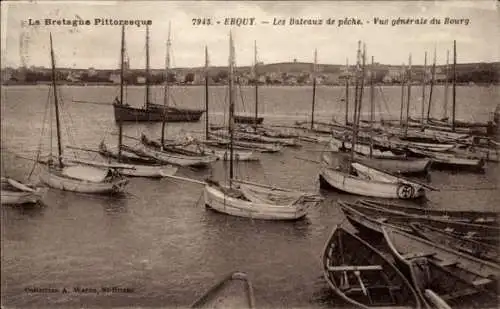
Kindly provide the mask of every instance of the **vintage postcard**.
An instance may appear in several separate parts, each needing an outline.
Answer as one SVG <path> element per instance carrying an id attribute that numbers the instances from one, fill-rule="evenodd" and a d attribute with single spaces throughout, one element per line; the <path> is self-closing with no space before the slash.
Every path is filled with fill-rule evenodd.
<path id="1" fill-rule="evenodd" d="M 500 106 L 500 14 L 497 1 L 1 1 L 1 308 L 498 308 L 499 244 Z"/>

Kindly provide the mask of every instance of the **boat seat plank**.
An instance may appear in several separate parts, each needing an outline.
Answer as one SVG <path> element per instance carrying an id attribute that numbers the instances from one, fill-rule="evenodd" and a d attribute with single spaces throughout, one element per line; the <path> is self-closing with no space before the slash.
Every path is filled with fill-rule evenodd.
<path id="1" fill-rule="evenodd" d="M 343 266 L 329 266 L 328 269 L 330 271 L 354 271 L 373 270 L 381 270 L 383 269 L 381 265 L 377 265 L 357 266 L 345 265 Z"/>
<path id="2" fill-rule="evenodd" d="M 459 263 L 456 261 L 445 260 L 443 261 L 442 261 L 438 263 L 436 263 L 440 266 L 445 267 L 449 266 L 453 266 Z"/>
<path id="3" fill-rule="evenodd" d="M 472 282 L 474 286 L 480 286 L 488 284 L 492 282 L 492 280 L 487 278 L 482 278 L 477 280 L 476 280 Z"/>
<path id="4" fill-rule="evenodd" d="M 372 286 L 366 286 L 366 288 L 368 291 L 373 290 L 387 289 L 391 291 L 399 291 L 401 290 L 401 286 L 389 286 L 379 285 L 376 285 Z M 361 287 L 357 286 L 351 286 L 348 288 L 343 290 L 344 293 L 346 294 L 363 293 L 363 289 Z"/>
<path id="5" fill-rule="evenodd" d="M 416 252 L 412 252 L 414 253 L 410 253 L 403 255 L 404 260 L 405 259 L 410 259 L 424 257 L 431 257 L 436 255 L 436 253 L 430 253 Z"/>

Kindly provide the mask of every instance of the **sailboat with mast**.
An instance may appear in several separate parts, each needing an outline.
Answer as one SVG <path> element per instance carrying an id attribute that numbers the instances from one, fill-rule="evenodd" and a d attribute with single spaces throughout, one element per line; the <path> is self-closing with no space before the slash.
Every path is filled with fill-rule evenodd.
<path id="1" fill-rule="evenodd" d="M 256 130 L 258 125 L 263 124 L 264 117 L 258 115 L 258 101 L 259 97 L 258 93 L 259 93 L 258 87 L 259 83 L 259 77 L 257 69 L 258 69 L 257 52 L 257 45 L 255 40 L 254 43 L 254 62 L 253 69 L 255 97 L 255 111 L 254 115 L 236 114 L 234 115 L 234 119 L 235 123 L 248 124 L 252 124 Z"/>
<path id="2" fill-rule="evenodd" d="M 235 55 L 232 34 L 230 31 L 229 38 L 229 129 L 230 138 L 229 185 L 222 185 L 212 180 L 207 182 L 204 189 L 204 195 L 205 205 L 214 210 L 227 214 L 235 216 L 257 219 L 276 220 L 295 220 L 306 216 L 309 208 L 320 202 L 321 198 L 316 194 L 312 194 L 285 189 L 275 188 L 268 186 L 234 179 L 234 150 L 233 146 L 234 134 L 234 101 L 235 97 L 234 86 L 234 63 Z"/>
<path id="3" fill-rule="evenodd" d="M 165 135 L 167 116 L 169 109 L 169 91 L 170 85 L 167 77 L 170 69 L 170 58 L 171 38 L 170 25 L 169 28 L 167 44 L 165 70 L 164 99 L 162 111 L 163 118 L 161 130 L 161 137 L 160 141 L 153 140 L 142 134 L 140 139 L 141 143 L 135 147 L 127 146 L 126 149 L 140 156 L 150 157 L 158 160 L 162 162 L 182 166 L 201 167 L 205 167 L 218 160 L 218 157 L 214 155 L 210 155 L 200 154 L 197 152 L 172 147 L 165 139 Z M 147 90 L 146 95 L 146 102 L 148 102 L 150 93 Z M 147 50 L 147 57 L 149 60 L 149 50 Z M 147 27 L 147 37 L 149 37 L 149 31 Z"/>
<path id="4" fill-rule="evenodd" d="M 118 118 L 118 146 L 115 154 L 111 151 L 112 147 L 106 146 L 103 140 L 100 145 L 100 153 L 111 163 L 118 163 L 127 164 L 129 168 L 118 169 L 121 174 L 129 176 L 146 177 L 163 177 L 167 175 L 172 175 L 176 173 L 177 167 L 161 164 L 154 160 L 138 156 L 132 153 L 123 153 L 125 152 L 122 148 L 123 131 L 122 126 L 122 120 Z M 119 100 L 120 104 L 124 104 L 124 66 L 125 44 L 125 27 L 122 25 L 121 42 L 120 65 L 120 98 Z"/>
<path id="5" fill-rule="evenodd" d="M 375 148 L 374 138 L 375 128 L 374 126 L 375 122 L 374 115 L 375 111 L 374 100 L 375 95 L 374 86 L 374 60 L 372 56 L 372 63 L 370 69 L 370 109 L 369 134 L 366 134 L 366 140 L 364 144 L 359 143 L 355 146 L 355 150 L 354 158 L 357 162 L 383 170 L 388 172 L 402 174 L 420 174 L 428 172 L 432 163 L 430 159 L 424 158 L 410 158 L 403 154 L 396 154 L 389 150 L 383 151 Z M 352 151 L 352 146 L 351 141 L 348 141 L 345 134 L 344 140 L 339 140 L 334 136 L 330 142 L 330 150 L 333 152 Z M 332 153 L 324 152 L 322 156 L 323 163 L 332 164 Z M 348 103 L 348 90 L 346 90 L 346 95 L 345 99 Z M 346 112 L 348 107 L 346 106 Z M 347 82 L 346 87 L 348 86 Z"/>
<path id="6" fill-rule="evenodd" d="M 52 65 L 52 81 L 53 95 L 55 110 L 58 155 L 55 161 L 50 157 L 45 168 L 43 168 L 40 177 L 41 182 L 52 188 L 68 191 L 87 193 L 118 193 L 123 192 L 128 180 L 122 177 L 116 170 L 116 167 L 127 168 L 121 165 L 111 165 L 101 164 L 79 160 L 73 160 L 70 162 L 63 162 L 61 134 L 61 130 L 58 95 L 56 77 L 56 70 L 52 40 L 52 36 L 50 33 L 51 67 Z"/>
<path id="7" fill-rule="evenodd" d="M 357 143 L 359 125 L 362 99 L 364 87 L 365 73 L 365 62 L 366 50 L 364 49 L 361 57 L 361 42 L 358 42 L 355 95 L 354 106 L 354 124 L 352 136 L 352 144 L 350 156 L 339 155 L 339 166 L 328 165 L 322 168 L 320 172 L 320 183 L 322 186 L 331 187 L 344 192 L 366 196 L 388 198 L 414 199 L 425 196 L 425 192 L 424 188 L 430 188 L 432 187 L 403 178 L 355 161 L 355 151 Z M 360 70 L 360 58 L 362 58 L 362 67 Z"/>
<path id="8" fill-rule="evenodd" d="M 224 142 L 212 140 L 210 132 L 209 121 L 209 114 L 208 110 L 209 106 L 209 58 L 207 45 L 205 48 L 205 133 L 204 131 L 205 140 L 195 139 L 188 137 L 189 142 L 182 148 L 197 152 L 203 155 L 215 155 L 221 160 L 226 161 L 230 161 L 229 142 Z M 256 161 L 260 159 L 255 155 L 253 150 L 248 148 L 241 148 L 239 149 L 234 149 L 234 153 L 236 161 Z"/>
<path id="9" fill-rule="evenodd" d="M 170 106 L 165 111 L 165 106 L 151 102 L 150 97 L 150 79 L 149 46 L 149 27 L 146 25 L 146 81 L 145 85 L 146 89 L 146 99 L 143 107 L 135 107 L 128 104 L 123 104 L 117 101 L 113 102 L 115 121 L 154 122 L 164 121 L 171 122 L 198 122 L 205 110 L 199 109 L 182 108 Z M 168 79 L 168 75 L 165 75 L 165 79 Z"/>

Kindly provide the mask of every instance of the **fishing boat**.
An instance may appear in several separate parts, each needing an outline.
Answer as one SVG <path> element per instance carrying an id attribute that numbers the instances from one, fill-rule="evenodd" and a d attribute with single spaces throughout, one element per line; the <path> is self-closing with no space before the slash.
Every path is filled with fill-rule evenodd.
<path id="1" fill-rule="evenodd" d="M 142 122 L 159 122 L 163 120 L 164 109 L 159 107 L 161 105 L 152 103 L 148 103 L 147 106 L 139 107 L 132 106 L 126 103 L 122 103 L 115 101 L 113 105 L 115 121 Z M 168 107 L 165 112 L 165 121 L 170 122 L 198 122 L 203 114 L 203 110 L 186 108 Z"/>
<path id="2" fill-rule="evenodd" d="M 415 148 L 409 147 L 409 150 L 413 153 L 420 156 L 424 156 L 432 159 L 434 167 L 465 168 L 477 170 L 482 170 L 484 166 L 484 161 L 485 160 L 481 159 L 462 157 L 456 154 L 450 153 L 445 153 L 429 151 Z"/>
<path id="3" fill-rule="evenodd" d="M 457 210 L 449 210 L 433 209 L 411 206 L 388 202 L 384 202 L 373 200 L 360 199 L 356 203 L 364 205 L 371 206 L 394 211 L 399 211 L 406 214 L 424 216 L 430 218 L 460 222 L 484 225 L 500 225 L 500 213 L 492 211 Z"/>
<path id="4" fill-rule="evenodd" d="M 259 152 L 276 153 L 281 152 L 283 146 L 279 144 L 265 143 L 244 141 L 238 140 L 233 140 L 233 147 L 237 147 L 240 149 L 244 149 L 248 150 L 251 149 Z M 201 142 L 206 145 L 212 146 L 229 145 L 230 143 L 230 139 L 221 137 L 211 132 L 209 134 L 210 137 L 209 140 L 202 140 Z"/>
<path id="5" fill-rule="evenodd" d="M 497 244 L 499 239 L 500 231 L 500 227 L 489 225 L 475 224 L 458 221 L 439 219 L 428 216 L 423 216 L 415 215 L 393 210 L 386 209 L 354 203 L 340 202 L 341 208 L 347 208 L 355 210 L 364 215 L 363 222 L 368 218 L 370 222 L 370 227 L 373 231 L 381 233 L 381 224 L 386 223 L 401 227 L 407 231 L 411 232 L 412 230 L 408 223 L 415 222 L 425 224 L 448 232 L 460 237 L 485 242 L 492 244 Z"/>
<path id="6" fill-rule="evenodd" d="M 320 172 L 320 185 L 324 188 L 333 188 L 340 191 L 352 194 L 373 197 L 401 199 L 417 199 L 425 196 L 425 186 L 375 169 L 359 163 L 351 163 L 351 169 L 355 172 L 345 172 L 340 168 L 323 167 Z"/>
<path id="7" fill-rule="evenodd" d="M 500 273 L 500 265 L 479 259 L 470 255 L 452 249 L 404 232 L 400 230 L 383 227 L 383 235 L 391 253 L 394 257 L 399 268 L 410 279 L 420 295 L 425 300 L 425 290 L 431 290 L 444 302 L 450 306 L 463 306 L 467 308 L 476 307 L 483 308 L 486 303 L 493 304 L 497 302 L 498 277 Z M 476 296 L 476 305 L 464 303 L 471 296 Z"/>
<path id="8" fill-rule="evenodd" d="M 432 242 L 472 255 L 484 260 L 488 260 L 496 263 L 500 263 L 500 253 L 498 247 L 470 239 L 456 237 L 456 236 L 447 232 L 424 224 L 414 223 L 410 223 L 411 228 L 415 234 Z"/>
<path id="9" fill-rule="evenodd" d="M 397 155 L 390 151 L 382 151 L 373 149 L 371 158 L 370 156 L 370 147 L 366 145 L 357 144 L 355 148 L 355 153 L 354 157 L 355 161 L 363 164 L 372 166 L 379 169 L 387 171 L 391 173 L 406 174 L 427 174 L 431 168 L 432 160 L 425 158 L 408 158 L 403 155 Z M 344 152 L 351 147 L 342 148 L 342 142 L 334 137 L 330 143 L 330 150 L 333 152 Z M 321 160 L 327 164 L 332 164 L 332 153 L 323 152 Z"/>
<path id="10" fill-rule="evenodd" d="M 0 200 L 2 205 L 14 205 L 31 204 L 35 204 L 39 202 L 47 191 L 46 188 L 38 187 L 23 183 L 7 177 L 1 176 L 1 183 Z"/>
<path id="11" fill-rule="evenodd" d="M 255 124 L 259 125 L 263 123 L 264 118 L 262 116 L 258 117 L 255 117 L 251 115 L 237 114 L 234 119 L 235 123 L 246 124 Z"/>
<path id="12" fill-rule="evenodd" d="M 168 144 L 166 141 L 165 133 L 166 127 L 166 118 L 162 120 L 161 137 L 159 142 L 149 138 L 146 135 L 142 134 L 139 140 L 142 144 L 132 147 L 127 145 L 127 149 L 132 152 L 141 156 L 148 156 L 156 159 L 162 162 L 181 166 L 202 167 L 206 167 L 217 160 L 218 157 L 211 155 L 201 154 L 197 152 L 178 148 Z M 166 110 L 169 106 L 170 93 L 169 92 L 170 87 L 168 78 L 167 78 L 170 67 L 170 56 L 171 40 L 170 25 L 169 27 L 165 64 L 165 81 L 164 85 L 163 108 Z M 146 102 L 149 101 L 149 92 L 147 89 L 146 94 Z"/>
<path id="13" fill-rule="evenodd" d="M 212 287 L 193 303 L 189 308 L 220 309 L 224 308 L 227 309 L 247 309 L 255 308 L 255 302 L 253 288 L 252 284 L 246 273 L 240 272 L 233 272 L 224 278 Z"/>
<path id="14" fill-rule="evenodd" d="M 284 146 L 291 146 L 295 147 L 300 146 L 297 140 L 293 138 L 269 137 L 254 133 L 234 132 L 233 138 L 237 139 L 238 141 L 249 142 L 253 143 L 254 142 L 262 144 L 272 144 Z M 219 138 L 223 138 L 228 139 L 229 137 L 229 132 L 226 130 L 218 130 L 216 131 L 212 131 L 211 135 Z"/>
<path id="15" fill-rule="evenodd" d="M 55 162 L 50 158 L 47 165 L 42 170 L 39 179 L 50 187 L 62 190 L 86 193 L 118 193 L 123 192 L 128 180 L 123 178 L 112 166 L 93 166 L 90 164 L 78 164 L 67 166 L 63 163 L 60 121 L 58 95 L 56 79 L 56 70 L 54 53 L 52 45 L 52 35 L 50 35 L 51 62 L 52 66 L 52 80 L 53 94 L 55 109 L 58 155 Z"/>
<path id="16" fill-rule="evenodd" d="M 275 220 L 294 220 L 302 218 L 306 215 L 310 207 L 317 205 L 322 199 L 316 194 L 309 194 L 292 190 L 284 189 L 280 189 L 273 187 L 234 179 L 233 150 L 233 123 L 232 118 L 234 114 L 234 48 L 231 31 L 229 37 L 230 56 L 229 59 L 229 127 L 230 137 L 229 185 L 223 185 L 214 181 L 207 181 L 204 191 L 204 195 L 205 205 L 214 210 L 231 215 L 256 219 Z"/>
<path id="17" fill-rule="evenodd" d="M 109 147 L 105 145 L 104 141 L 101 142 L 99 148 L 101 155 L 105 156 L 109 163 L 117 163 L 128 164 L 127 168 L 119 168 L 118 171 L 122 174 L 127 176 L 144 177 L 165 177 L 165 175 L 174 175 L 178 168 L 170 165 L 164 165 L 160 164 L 156 161 L 145 163 L 148 158 L 143 156 L 138 156 L 132 153 L 124 154 L 122 147 L 122 141 L 123 137 L 122 128 L 122 119 L 117 120 L 119 129 L 118 136 L 118 146 L 116 150 L 116 154 L 111 151 Z M 123 102 L 124 94 L 124 67 L 125 45 L 125 33 L 124 26 L 122 26 L 120 69 L 120 102 Z M 143 161 L 140 163 L 136 162 L 138 161 Z"/>
<path id="18" fill-rule="evenodd" d="M 146 88 L 146 100 L 143 107 L 136 107 L 124 102 L 116 97 L 113 106 L 115 121 L 151 122 L 167 121 L 170 122 L 197 122 L 201 117 L 204 111 L 205 110 L 174 107 L 167 107 L 166 109 L 164 105 L 152 103 L 150 99 L 150 78 L 149 55 L 149 27 L 146 25 L 146 80 L 145 84 Z"/>
<path id="19" fill-rule="evenodd" d="M 140 156 L 144 156 L 153 158 L 161 162 L 180 166 L 201 167 L 207 167 L 218 159 L 215 155 L 201 155 L 195 152 L 191 152 L 187 150 L 174 148 L 174 147 L 163 148 L 160 144 L 148 138 L 144 135 L 141 135 L 141 144 L 134 146 L 123 145 L 124 149 Z"/>
<path id="20" fill-rule="evenodd" d="M 322 260 L 324 277 L 333 291 L 352 306 L 360 308 L 421 308 L 420 299 L 408 280 L 404 276 L 386 257 L 368 243 L 356 235 L 340 227 L 336 227 L 327 242 L 324 251 Z"/>
<path id="21" fill-rule="evenodd" d="M 199 139 L 195 139 L 188 136 L 189 143 L 183 147 L 185 149 L 197 152 L 203 155 L 215 155 L 219 160 L 228 161 L 230 160 L 229 148 L 228 147 L 229 143 L 224 144 L 210 143 L 204 143 Z M 209 104 L 209 63 L 208 48 L 205 46 L 205 141 L 209 141 L 211 137 L 209 125 L 209 114 L 208 110 Z M 255 161 L 259 160 L 252 149 L 234 149 L 234 156 L 237 161 Z"/>

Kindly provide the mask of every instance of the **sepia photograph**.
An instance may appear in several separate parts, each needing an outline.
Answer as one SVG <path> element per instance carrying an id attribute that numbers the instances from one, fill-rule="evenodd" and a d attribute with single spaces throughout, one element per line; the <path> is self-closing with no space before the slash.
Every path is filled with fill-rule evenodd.
<path id="1" fill-rule="evenodd" d="M 1 1 L 1 79 L 0 88 L 1 234 L 1 308 L 210 308 L 214 309 L 333 308 L 491 309 L 499 307 L 500 251 L 500 3 L 494 0 L 462 1 L 314 1 L 138 1 L 19 1 Z"/>

